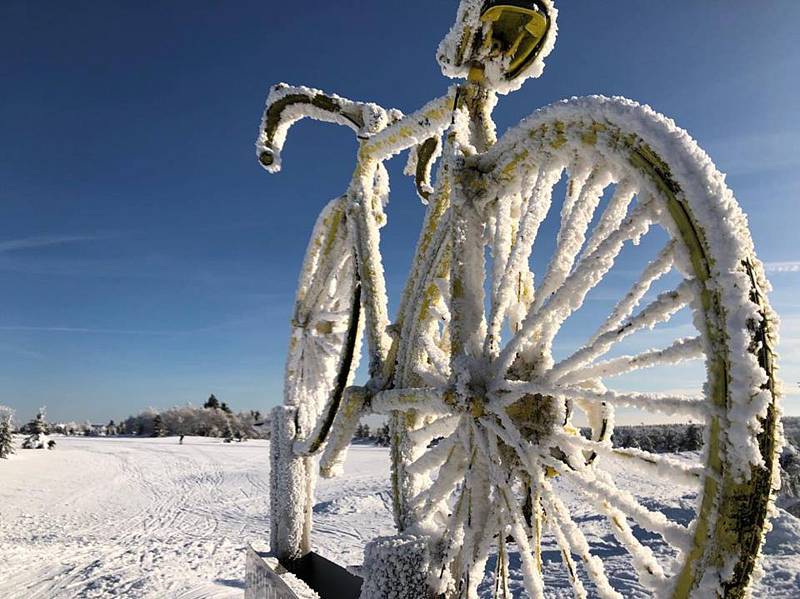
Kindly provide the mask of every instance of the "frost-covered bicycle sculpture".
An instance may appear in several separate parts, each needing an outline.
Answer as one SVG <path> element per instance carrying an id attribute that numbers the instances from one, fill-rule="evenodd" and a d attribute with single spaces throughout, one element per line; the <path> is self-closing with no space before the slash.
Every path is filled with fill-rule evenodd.
<path id="1" fill-rule="evenodd" d="M 446 75 L 466 80 L 411 116 L 302 87 L 275 86 L 269 95 L 258 145 L 259 160 L 271 172 L 277 171 L 289 126 L 304 117 L 350 126 L 360 139 L 357 166 L 348 192 L 324 208 L 313 233 L 300 278 L 285 380 L 285 405 L 276 411 L 272 447 L 272 547 L 283 560 L 299 557 L 310 548 L 311 508 L 317 461 L 324 477 L 336 474 L 361 416 L 378 413 L 391 419 L 394 514 L 399 537 L 368 546 L 364 596 L 387 596 L 393 584 L 401 597 L 427 592 L 402 581 L 392 561 L 413 555 L 431 597 L 510 597 L 514 592 L 512 557 L 526 595 L 541 598 L 549 587 L 540 549 L 545 535 L 557 545 L 575 597 L 621 597 L 570 511 L 565 493 L 578 495 L 608 521 L 617 543 L 627 551 L 640 587 L 662 597 L 743 597 L 753 576 L 766 525 L 780 439 L 773 348 L 775 320 L 764 293 L 769 287 L 754 251 L 745 218 L 719 171 L 685 131 L 649 108 L 621 98 L 581 97 L 542 108 L 497 140 L 491 115 L 498 98 L 540 74 L 555 41 L 557 13 L 552 0 L 461 0 L 456 23 L 439 48 L 438 59 Z M 384 161 L 410 149 L 409 169 L 427 209 L 413 264 L 395 320 L 390 325 L 379 241 L 389 189 Z M 704 424 L 704 451 L 696 464 L 642 450 L 613 448 L 614 410 L 632 408 Z M 636 256 L 640 239 L 663 239 L 627 292 L 618 292 L 609 315 L 571 351 L 556 346 L 556 336 L 570 317 L 576 318 L 590 293 L 613 277 L 621 254 Z M 621 491 L 611 474 L 620 464 L 663 485 L 682 485 L 698 493 L 696 512 L 691 523 L 676 521 L 646 502 L 646 492 Z M 611 389 L 615 378 L 644 369 L 674 368 L 673 380 L 682 380 L 688 360 L 705 360 L 705 380 L 694 396 Z M 651 350 L 608 358 L 627 337 L 694 327 L 694 333 Z M 363 386 L 351 387 L 363 329 L 366 333 L 370 380 Z M 539 246 L 551 257 L 538 282 L 532 273 Z M 658 538 L 669 550 L 654 552 L 644 537 Z M 682 327 L 664 327 L 672 318 L 684 318 Z M 590 438 L 578 432 L 579 423 L 590 427 Z M 656 293 L 666 280 L 675 286 Z"/>

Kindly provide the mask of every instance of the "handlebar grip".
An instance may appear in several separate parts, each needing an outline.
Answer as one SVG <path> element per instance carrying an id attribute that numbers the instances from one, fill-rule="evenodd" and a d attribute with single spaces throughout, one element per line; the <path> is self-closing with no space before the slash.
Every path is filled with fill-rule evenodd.
<path id="1" fill-rule="evenodd" d="M 347 126 L 353 130 L 360 138 L 364 138 L 384 128 L 392 121 L 402 118 L 402 113 L 394 110 L 388 111 L 376 104 L 356 102 L 314 89 L 305 87 L 295 87 L 281 83 L 272 87 L 268 96 L 262 120 L 260 133 L 256 145 L 259 162 L 270 172 L 276 172 L 280 170 L 281 163 L 280 156 L 288 131 L 294 123 L 306 117 L 321 121 Z"/>

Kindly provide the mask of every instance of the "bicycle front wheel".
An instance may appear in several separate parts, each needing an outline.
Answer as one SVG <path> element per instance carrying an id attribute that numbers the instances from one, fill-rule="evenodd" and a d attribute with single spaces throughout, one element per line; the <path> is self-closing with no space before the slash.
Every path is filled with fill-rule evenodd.
<path id="1" fill-rule="evenodd" d="M 386 405 L 411 417 L 398 419 L 394 457 L 401 528 L 430 538 L 432 589 L 449 597 L 510 596 L 516 587 L 537 598 L 564 580 L 575 596 L 742 597 L 746 593 L 764 536 L 779 441 L 774 345 L 774 316 L 764 295 L 768 285 L 749 236 L 746 220 L 718 170 L 687 134 L 661 115 L 627 100 L 593 97 L 560 103 L 541 110 L 506 135 L 488 154 L 467 160 L 467 168 L 454 175 L 452 207 L 441 220 L 440 246 L 432 249 L 401 342 L 397 398 L 418 396 L 406 410 L 398 399 Z M 653 447 L 621 448 L 612 444 L 615 416 L 689 423 L 702 433 L 704 447 L 699 456 L 668 457 Z M 683 486 L 695 505 L 688 515 L 662 501 L 665 487 Z M 543 562 L 543 546 L 561 553 L 560 568 Z M 586 308 L 587 299 L 596 307 L 608 304 L 606 315 L 586 332 L 597 310 Z M 577 517 L 574 511 L 587 505 L 596 517 Z M 587 528 L 606 521 L 605 536 Z M 623 578 L 608 575 L 611 567 L 628 572 Z M 630 277 L 638 258 L 641 271 Z"/>

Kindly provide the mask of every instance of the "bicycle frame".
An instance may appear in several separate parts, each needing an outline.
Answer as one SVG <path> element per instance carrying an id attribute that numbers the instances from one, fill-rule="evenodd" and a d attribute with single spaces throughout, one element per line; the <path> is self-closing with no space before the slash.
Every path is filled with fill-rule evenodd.
<path id="1" fill-rule="evenodd" d="M 378 249 L 379 236 L 378 225 L 371 207 L 374 199 L 373 182 L 377 170 L 383 162 L 408 149 L 417 148 L 417 190 L 423 198 L 431 195 L 425 189 L 440 136 L 452 125 L 453 112 L 459 97 L 458 88 L 451 88 L 448 94 L 431 102 L 412 114 L 404 116 L 398 111 L 386 110 L 374 104 L 358 103 L 304 87 L 292 87 L 281 84 L 272 88 L 262 122 L 262 131 L 257 144 L 259 160 L 268 171 L 275 172 L 280 169 L 280 153 L 289 128 L 300 119 L 308 117 L 318 120 L 348 126 L 356 132 L 360 140 L 356 166 L 347 194 L 350 233 L 353 240 L 364 316 L 368 352 L 370 357 L 369 370 L 370 380 L 365 386 L 370 395 L 388 386 L 393 374 L 393 343 L 387 334 L 389 322 L 385 279 Z M 301 456 L 313 455 L 320 449 L 331 426 L 341 400 L 341 395 L 331 399 L 318 427 L 305 442 L 296 444 L 295 453 Z M 372 132 L 364 112 L 369 112 L 373 122 Z M 337 393 L 344 393 L 343 385 L 337 385 Z"/>

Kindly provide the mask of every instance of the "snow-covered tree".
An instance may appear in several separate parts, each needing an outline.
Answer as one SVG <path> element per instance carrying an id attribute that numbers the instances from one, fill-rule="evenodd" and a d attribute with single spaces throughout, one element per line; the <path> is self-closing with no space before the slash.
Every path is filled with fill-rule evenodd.
<path id="1" fill-rule="evenodd" d="M 166 429 L 163 422 L 160 414 L 157 414 L 153 421 L 153 430 L 152 437 L 162 437 L 166 436 Z"/>
<path id="2" fill-rule="evenodd" d="M 615 431 L 613 439 L 615 445 L 620 447 L 627 448 L 632 447 L 632 435 L 628 432 L 621 432 Z"/>
<path id="3" fill-rule="evenodd" d="M 391 438 L 390 429 L 388 423 L 383 425 L 377 430 L 376 437 L 376 443 L 381 446 L 386 446 L 388 447 L 391 443 Z"/>
<path id="4" fill-rule="evenodd" d="M 662 453 L 674 452 L 678 451 L 678 436 L 672 427 L 667 426 L 663 428 L 661 438 L 661 445 L 656 449 Z"/>
<path id="5" fill-rule="evenodd" d="M 647 451 L 652 453 L 655 452 L 655 445 L 653 441 L 650 436 L 646 435 L 641 435 L 638 439 L 638 443 L 640 450 Z"/>
<path id="6" fill-rule="evenodd" d="M 230 419 L 227 419 L 225 425 L 223 436 L 226 443 L 232 442 L 234 438 L 234 432 L 231 421 Z"/>
<path id="7" fill-rule="evenodd" d="M 36 416 L 27 426 L 29 434 L 21 446 L 25 449 L 42 449 L 46 448 L 48 441 L 47 433 L 48 429 L 45 417 L 46 413 L 46 407 L 41 407 Z"/>
<path id="8" fill-rule="evenodd" d="M 702 435 L 698 426 L 694 424 L 689 424 L 686 429 L 681 448 L 682 451 L 696 451 L 700 449 L 702 445 Z"/>
<path id="9" fill-rule="evenodd" d="M 369 425 L 365 424 L 359 424 L 356 429 L 354 435 L 354 439 L 361 440 L 368 439 L 370 436 L 370 430 Z"/>
<path id="10" fill-rule="evenodd" d="M 41 407 L 36 416 L 30 425 L 29 429 L 32 434 L 37 435 L 41 435 L 46 434 L 48 428 L 46 422 L 45 418 L 46 412 L 46 407 Z"/>
<path id="11" fill-rule="evenodd" d="M 223 436 L 226 426 L 226 420 L 230 420 L 234 433 L 240 433 L 243 438 L 262 438 L 269 433 L 269 426 L 255 426 L 261 422 L 261 414 L 258 419 L 251 411 L 243 412 L 236 414 L 228 414 L 219 409 L 208 409 L 189 405 L 185 405 L 159 411 L 148 409 L 135 416 L 131 416 L 122 423 L 121 428 L 131 434 L 138 434 L 150 437 L 153 433 L 154 423 L 157 414 L 159 416 L 168 436 L 170 435 Z"/>
<path id="12" fill-rule="evenodd" d="M 800 517 L 800 451 L 790 443 L 787 443 L 780 457 L 781 479 L 781 487 L 778 496 L 778 505 L 782 507 L 794 515 Z"/>
<path id="13" fill-rule="evenodd" d="M 0 458 L 7 458 L 14 453 L 12 431 L 12 421 L 13 413 L 10 408 L 4 406 L 0 406 Z"/>

